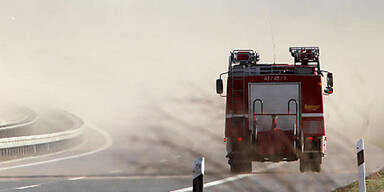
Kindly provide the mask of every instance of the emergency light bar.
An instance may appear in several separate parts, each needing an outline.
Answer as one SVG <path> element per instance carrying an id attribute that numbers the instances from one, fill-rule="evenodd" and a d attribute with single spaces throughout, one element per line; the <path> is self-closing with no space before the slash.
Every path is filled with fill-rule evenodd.
<path id="1" fill-rule="evenodd" d="M 318 64 L 319 62 L 319 48 L 317 47 L 291 47 L 289 50 L 291 54 L 292 58 L 293 56 L 295 61 L 295 64 L 299 62 L 303 65 L 307 65 L 310 62 L 314 62 Z"/>
<path id="2" fill-rule="evenodd" d="M 230 60 L 231 64 L 255 64 L 259 61 L 260 57 L 258 53 L 252 50 L 235 50 L 231 52 Z"/>

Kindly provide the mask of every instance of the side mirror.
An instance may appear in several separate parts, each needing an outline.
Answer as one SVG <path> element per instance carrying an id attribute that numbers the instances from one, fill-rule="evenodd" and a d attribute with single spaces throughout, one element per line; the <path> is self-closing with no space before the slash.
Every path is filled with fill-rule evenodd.
<path id="1" fill-rule="evenodd" d="M 222 94 L 223 92 L 223 80 L 221 79 L 217 79 L 216 82 L 216 90 L 217 94 Z"/>
<path id="2" fill-rule="evenodd" d="M 327 87 L 324 89 L 324 93 L 328 94 L 332 94 L 333 92 L 333 88 L 331 87 Z"/>
<path id="3" fill-rule="evenodd" d="M 324 93 L 328 94 L 332 94 L 333 92 L 333 74 L 331 73 L 327 73 L 327 87 L 324 89 Z"/>
<path id="4" fill-rule="evenodd" d="M 333 87 L 333 74 L 331 73 L 327 73 L 327 87 Z"/>

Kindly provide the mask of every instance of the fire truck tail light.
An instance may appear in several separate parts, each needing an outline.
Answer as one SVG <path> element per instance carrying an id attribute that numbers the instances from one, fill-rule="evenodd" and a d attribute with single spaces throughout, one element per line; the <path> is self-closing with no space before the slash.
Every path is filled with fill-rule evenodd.
<path id="1" fill-rule="evenodd" d="M 307 137 L 307 140 L 313 140 L 313 137 Z"/>
<path id="2" fill-rule="evenodd" d="M 237 139 L 240 143 L 241 141 L 242 143 L 243 139 L 242 137 L 238 137 Z"/>

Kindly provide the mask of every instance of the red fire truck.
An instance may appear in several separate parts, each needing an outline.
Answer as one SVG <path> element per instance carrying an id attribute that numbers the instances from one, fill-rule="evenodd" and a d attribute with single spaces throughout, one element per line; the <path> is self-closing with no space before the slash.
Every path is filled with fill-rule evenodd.
<path id="1" fill-rule="evenodd" d="M 252 161 L 265 162 L 293 161 L 300 160 L 300 172 L 311 171 L 320 172 L 322 160 L 325 154 L 326 142 L 323 105 L 323 95 L 333 94 L 333 77 L 332 73 L 320 69 L 319 56 L 319 47 L 290 47 L 290 52 L 294 59 L 294 64 L 258 64 L 260 57 L 258 53 L 252 50 L 235 50 L 230 53 L 228 71 L 220 74 L 220 78 L 216 82 L 217 93 L 223 96 L 223 82 L 222 78 L 223 74 L 228 74 L 227 83 L 226 106 L 225 129 L 225 138 L 228 162 L 233 173 L 244 172 L 252 172 Z M 326 86 L 323 91 L 322 78 L 326 74 Z"/>

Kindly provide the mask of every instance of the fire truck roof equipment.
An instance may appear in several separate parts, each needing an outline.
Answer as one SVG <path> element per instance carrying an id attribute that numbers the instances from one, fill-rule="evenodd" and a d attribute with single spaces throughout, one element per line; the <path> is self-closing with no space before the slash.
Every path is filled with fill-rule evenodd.
<path id="1" fill-rule="evenodd" d="M 314 64 L 318 66 L 319 66 L 319 48 L 317 47 L 290 47 L 289 50 L 291 54 L 292 57 L 294 57 L 294 64 L 300 63 L 302 65 Z"/>
<path id="2" fill-rule="evenodd" d="M 260 55 L 256 52 L 253 50 L 235 50 L 231 52 L 230 59 L 230 63 L 233 64 L 256 64 L 256 62 L 258 62 L 260 58 Z"/>

